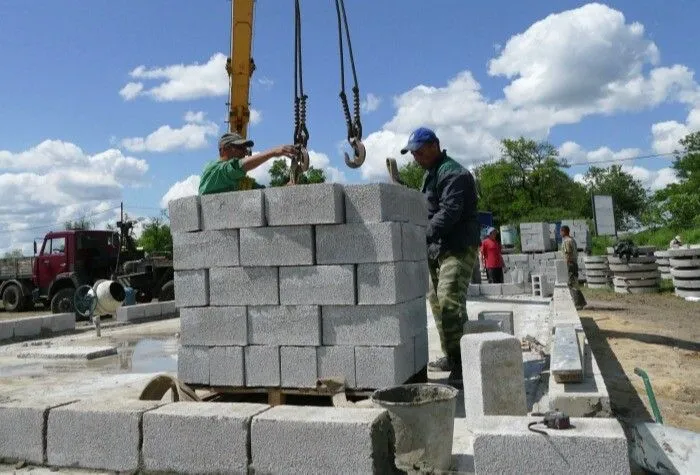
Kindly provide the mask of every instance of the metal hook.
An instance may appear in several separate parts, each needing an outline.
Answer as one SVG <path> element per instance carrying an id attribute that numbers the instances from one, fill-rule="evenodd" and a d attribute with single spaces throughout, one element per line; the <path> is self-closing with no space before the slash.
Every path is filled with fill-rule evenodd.
<path id="1" fill-rule="evenodd" d="M 344 159 L 347 166 L 351 168 L 358 168 L 364 163 L 366 155 L 366 150 L 364 145 L 360 139 L 354 137 L 348 140 L 353 149 L 354 153 L 353 159 L 350 158 L 347 152 L 344 152 Z"/>
<path id="2" fill-rule="evenodd" d="M 302 144 L 299 148 L 297 160 L 298 160 L 299 166 L 301 171 L 304 172 L 308 171 L 310 165 L 310 161 L 308 152 L 306 148 Z"/>

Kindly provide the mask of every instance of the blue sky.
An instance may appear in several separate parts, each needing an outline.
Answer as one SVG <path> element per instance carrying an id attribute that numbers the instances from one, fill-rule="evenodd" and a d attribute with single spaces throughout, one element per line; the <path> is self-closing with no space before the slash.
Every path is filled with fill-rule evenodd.
<path id="1" fill-rule="evenodd" d="M 385 181 L 384 158 L 395 155 L 412 128 L 423 124 L 435 128 L 447 149 L 468 166 L 498 155 L 498 139 L 522 135 L 550 141 L 578 165 L 569 170 L 573 176 L 584 174 L 590 163 L 608 165 L 621 157 L 626 168 L 652 189 L 673 181 L 669 157 L 637 160 L 633 157 L 670 152 L 684 134 L 700 128 L 700 89 L 696 83 L 699 3 L 690 1 L 656 2 L 623 1 L 600 4 L 564 0 L 544 2 L 386 1 L 353 0 L 346 3 L 361 91 L 366 102 L 362 121 L 369 159 L 358 171 L 346 168 L 339 148 L 346 134 L 339 98 L 339 67 L 335 9 L 333 1 L 302 1 L 304 80 L 308 98 L 311 158 L 337 182 Z M 6 198 L 0 205 L 0 251 L 18 247 L 30 249 L 32 239 L 76 216 L 89 215 L 99 226 L 114 220 L 120 200 L 132 216 L 156 216 L 169 198 L 194 192 L 203 165 L 216 157 L 216 137 L 226 129 L 227 78 L 222 64 L 230 46 L 230 3 L 226 0 L 122 2 L 63 0 L 59 2 L 0 1 L 0 192 Z M 257 67 L 251 86 L 251 106 L 260 116 L 248 131 L 260 150 L 290 141 L 292 136 L 293 54 L 293 1 L 257 0 L 253 53 Z M 253 174 L 264 182 L 265 167 Z"/>

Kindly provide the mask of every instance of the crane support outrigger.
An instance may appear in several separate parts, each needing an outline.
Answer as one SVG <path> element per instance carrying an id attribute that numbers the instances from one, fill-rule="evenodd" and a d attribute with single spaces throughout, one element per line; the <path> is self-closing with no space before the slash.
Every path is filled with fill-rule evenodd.
<path id="1" fill-rule="evenodd" d="M 229 77 L 229 92 L 228 113 L 229 131 L 235 131 L 247 139 L 247 128 L 250 121 L 250 81 L 255 68 L 252 52 L 255 0 L 231 0 L 231 42 L 230 55 L 226 63 L 226 70 Z M 362 141 L 362 127 L 360 113 L 360 93 L 345 8 L 343 0 L 335 0 L 338 26 L 339 53 L 340 59 L 340 100 L 347 128 L 347 140 L 353 151 L 353 158 L 344 152 L 344 161 L 349 168 L 358 168 L 364 163 L 366 155 L 365 147 Z M 303 81 L 300 0 L 294 0 L 294 128 L 293 137 L 298 153 L 292 160 L 290 171 L 290 183 L 297 184 L 300 175 L 309 168 L 308 142 L 309 134 L 306 122 L 308 96 L 304 92 Z M 344 42 L 347 43 L 348 54 L 353 77 L 353 110 L 351 114 L 345 87 L 345 59 Z"/>

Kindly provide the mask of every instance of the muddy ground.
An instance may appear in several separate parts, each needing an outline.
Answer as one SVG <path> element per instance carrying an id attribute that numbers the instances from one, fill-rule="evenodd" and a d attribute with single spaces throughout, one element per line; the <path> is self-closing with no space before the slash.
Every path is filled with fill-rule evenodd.
<path id="1" fill-rule="evenodd" d="M 624 421 L 653 420 L 653 413 L 647 397 L 642 378 L 634 373 L 635 366 L 641 368 L 648 374 L 665 424 L 700 432 L 700 303 L 686 301 L 668 292 L 646 295 L 621 295 L 611 291 L 583 289 L 589 306 L 579 312 L 588 338 L 605 380 L 615 415 Z"/>

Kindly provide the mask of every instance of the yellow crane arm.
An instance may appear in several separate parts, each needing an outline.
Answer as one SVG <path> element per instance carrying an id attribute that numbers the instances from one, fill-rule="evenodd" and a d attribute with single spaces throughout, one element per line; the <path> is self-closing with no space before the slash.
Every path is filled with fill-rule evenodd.
<path id="1" fill-rule="evenodd" d="M 250 119 L 249 98 L 250 80 L 255 68 L 254 62 L 251 54 L 252 50 L 254 11 L 255 0 L 231 0 L 231 8 L 232 24 L 230 57 L 227 59 L 226 68 L 229 78 L 229 132 L 237 132 L 247 139 L 247 129 Z"/>

